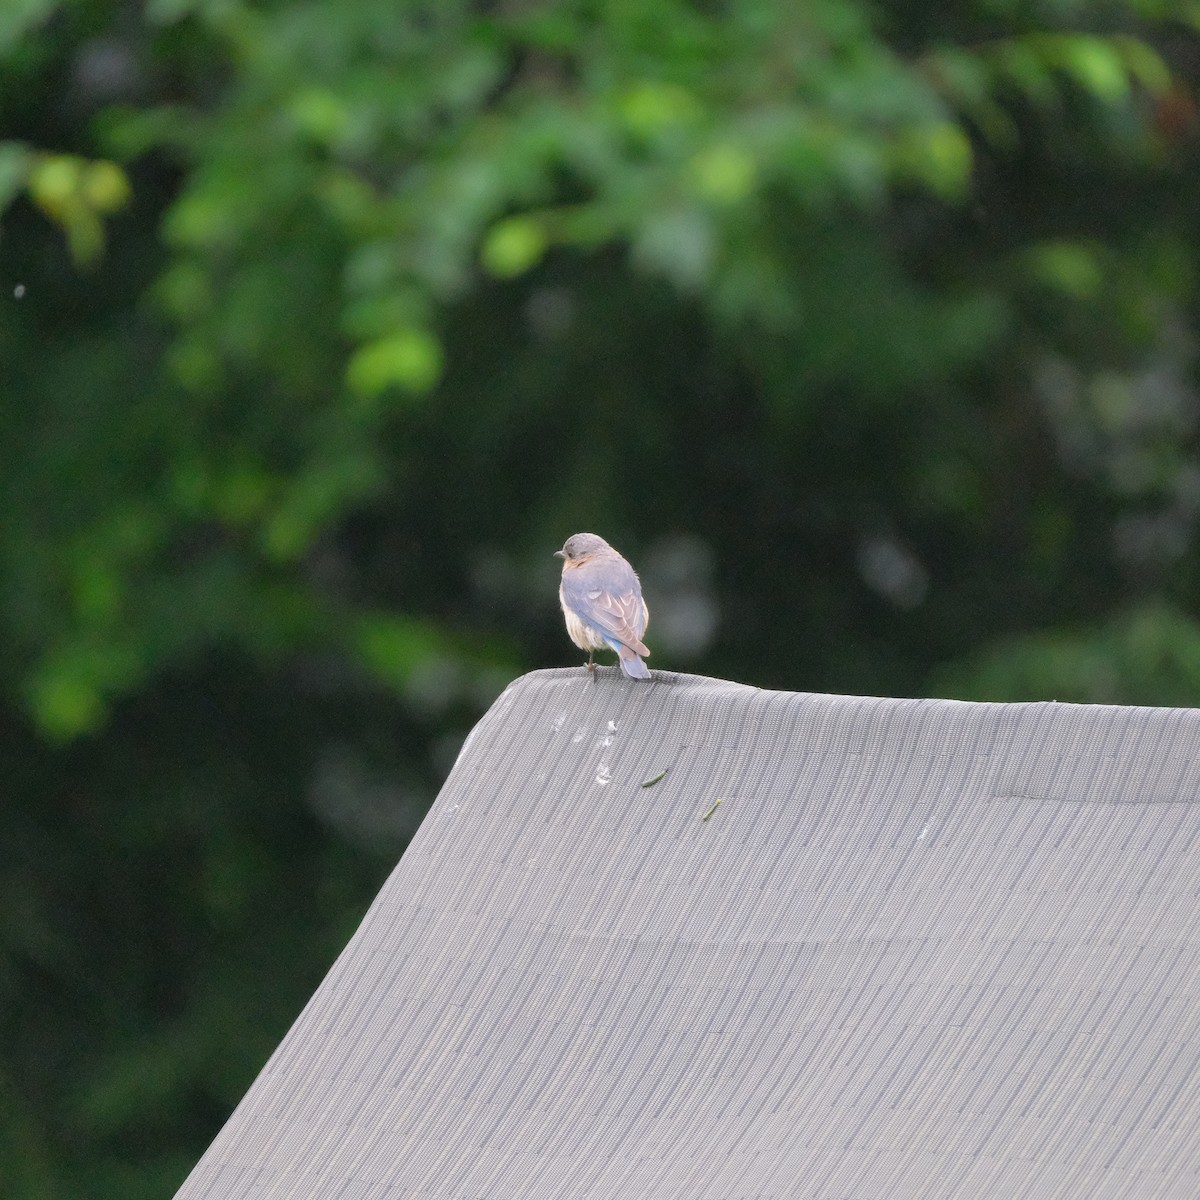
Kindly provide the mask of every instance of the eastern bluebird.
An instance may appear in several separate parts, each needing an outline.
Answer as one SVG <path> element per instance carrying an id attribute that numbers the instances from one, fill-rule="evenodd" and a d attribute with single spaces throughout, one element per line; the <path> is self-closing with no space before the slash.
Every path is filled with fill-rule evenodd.
<path id="1" fill-rule="evenodd" d="M 564 559 L 559 594 L 569 636 L 576 645 L 589 651 L 588 668 L 594 670 L 592 657 L 595 650 L 607 648 L 617 652 L 620 669 L 632 679 L 650 679 L 650 672 L 641 657 L 651 653 L 642 640 L 649 618 L 648 608 L 642 596 L 639 579 L 630 564 L 600 536 L 589 533 L 579 533 L 568 538 L 561 550 L 554 553 Z"/>

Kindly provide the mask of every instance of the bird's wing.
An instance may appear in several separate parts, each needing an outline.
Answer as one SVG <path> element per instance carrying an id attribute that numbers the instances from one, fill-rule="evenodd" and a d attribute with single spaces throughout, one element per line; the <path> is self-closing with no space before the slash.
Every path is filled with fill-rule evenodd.
<path id="1" fill-rule="evenodd" d="M 641 640 L 648 622 L 648 610 L 642 597 L 636 576 L 627 564 L 596 561 L 563 572 L 562 587 L 564 599 L 579 616 L 638 654 L 649 655 L 649 650 Z"/>
<path id="2" fill-rule="evenodd" d="M 648 618 L 648 611 L 638 591 L 630 590 L 617 595 L 606 591 L 588 592 L 591 603 L 589 615 L 596 623 L 638 654 L 649 655 L 649 650 L 641 640 Z"/>

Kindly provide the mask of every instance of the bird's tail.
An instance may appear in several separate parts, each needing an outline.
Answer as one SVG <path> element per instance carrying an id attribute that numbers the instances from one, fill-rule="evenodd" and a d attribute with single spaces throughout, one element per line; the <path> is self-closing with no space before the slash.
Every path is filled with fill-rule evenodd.
<path id="1" fill-rule="evenodd" d="M 644 661 L 632 650 L 621 644 L 617 649 L 619 664 L 623 673 L 627 676 L 634 679 L 650 679 L 650 672 Z"/>

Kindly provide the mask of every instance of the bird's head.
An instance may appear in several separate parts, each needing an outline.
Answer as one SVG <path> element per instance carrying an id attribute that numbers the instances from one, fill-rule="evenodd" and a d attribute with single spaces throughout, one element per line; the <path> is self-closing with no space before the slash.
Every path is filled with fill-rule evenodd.
<path id="1" fill-rule="evenodd" d="M 568 538 L 561 550 L 555 552 L 556 556 L 561 557 L 565 563 L 571 563 L 606 552 L 611 553 L 612 549 L 604 539 L 592 533 L 578 533 Z"/>

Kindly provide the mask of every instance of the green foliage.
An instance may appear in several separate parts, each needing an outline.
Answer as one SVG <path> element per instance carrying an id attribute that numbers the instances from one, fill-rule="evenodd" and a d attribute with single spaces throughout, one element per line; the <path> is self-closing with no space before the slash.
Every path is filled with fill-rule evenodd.
<path id="1" fill-rule="evenodd" d="M 1200 629 L 1194 619 L 1161 604 L 1149 603 L 1096 627 L 1034 634 L 1011 639 L 935 678 L 937 685 L 962 698 L 1004 702 L 1047 700 L 1081 703 L 1195 706 L 1200 692 Z"/>
<path id="2" fill-rule="evenodd" d="M 0 1192 L 7 1196 L 166 1196 L 210 1137 L 329 962 L 417 821 L 466 731 L 508 677 L 529 666 L 576 661 L 555 612 L 553 548 L 581 527 L 609 535 L 639 565 L 651 597 L 653 662 L 787 688 L 1197 704 L 1200 466 L 1196 368 L 1200 181 L 1196 7 L 1167 0 L 975 0 L 950 6 L 761 0 L 718 6 L 659 0 L 473 5 L 453 0 L 150 0 L 21 0 L 0 13 L 0 351 L 0 647 L 11 800 L 1 812 L 0 924 Z"/>
<path id="3" fill-rule="evenodd" d="M 59 5 L 59 0 L 12 0 L 0 13 L 0 52 L 9 53 L 17 44 L 19 39 L 28 34 L 49 17 Z"/>

